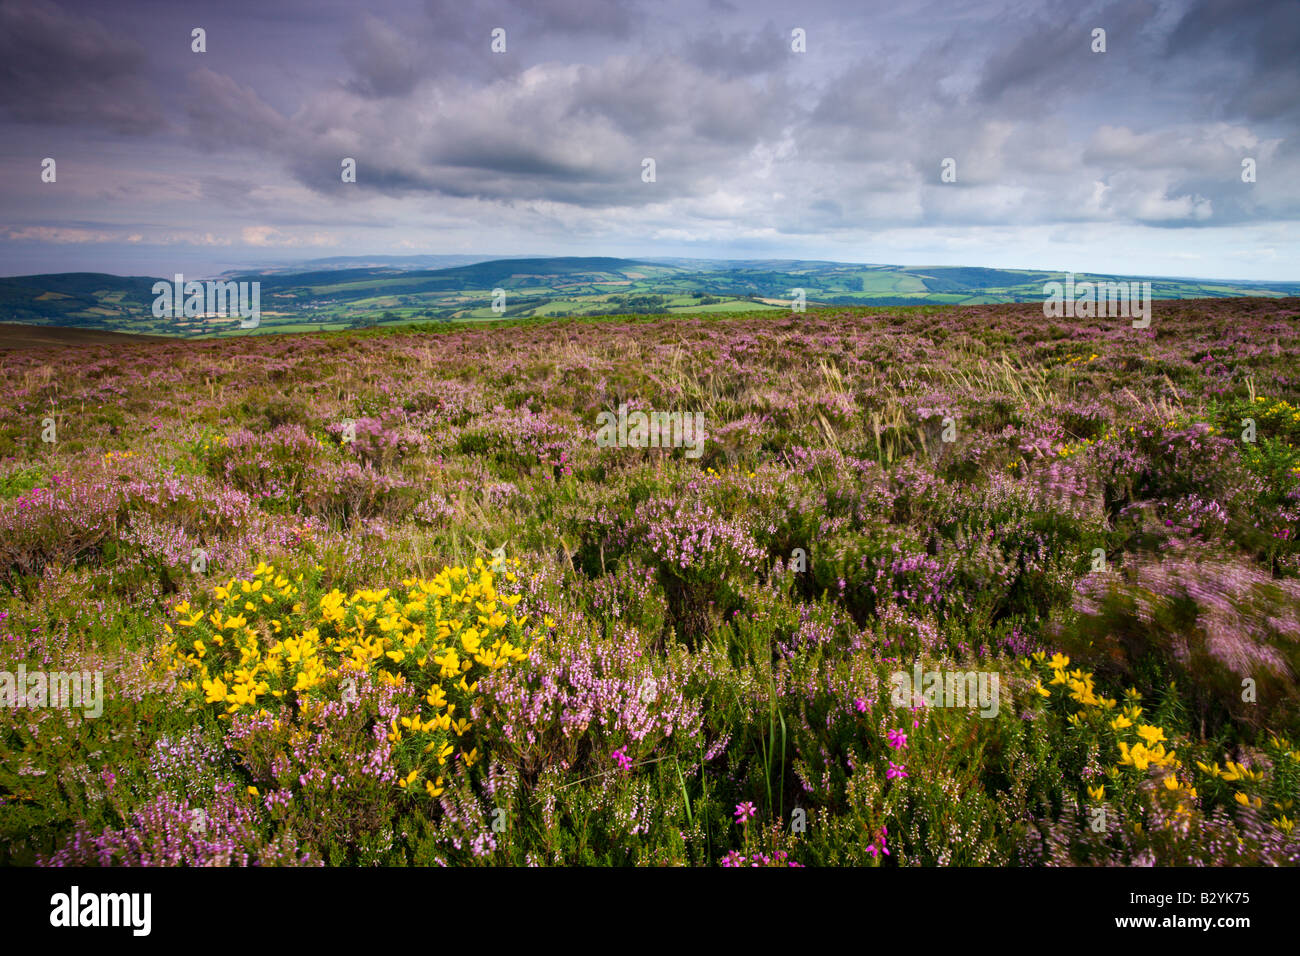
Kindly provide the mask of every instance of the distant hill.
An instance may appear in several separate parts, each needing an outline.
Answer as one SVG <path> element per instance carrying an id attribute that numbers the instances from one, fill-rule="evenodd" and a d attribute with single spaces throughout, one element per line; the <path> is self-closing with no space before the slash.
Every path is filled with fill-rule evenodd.
<path id="1" fill-rule="evenodd" d="M 310 269 L 286 272 L 280 264 L 263 271 L 229 272 L 223 279 L 260 282 L 262 319 L 256 334 L 423 322 L 476 322 L 535 316 L 785 311 L 801 289 L 808 306 L 902 306 L 1042 301 L 1045 282 L 1064 280 L 1063 272 L 943 266 L 918 267 L 802 260 L 698 260 L 673 258 L 519 257 L 477 260 L 472 257 L 385 257 L 345 256 L 313 261 Z M 0 322 L 186 337 L 249 333 L 238 328 L 238 318 L 156 319 L 152 314 L 154 278 L 70 273 L 0 279 Z M 1079 273 L 1077 281 L 1150 281 L 1154 299 L 1300 295 L 1300 283 L 1264 283 Z M 430 259 L 470 259 L 441 268 L 423 268 Z"/>
<path id="2" fill-rule="evenodd" d="M 150 314 L 154 297 L 150 289 L 158 279 L 143 277 L 125 277 L 96 273 L 62 273 L 0 279 L 0 321 L 78 327 L 116 328 L 118 321 L 132 322 L 142 314 Z"/>
<path id="3" fill-rule="evenodd" d="M 303 273 L 350 269 L 395 269 L 401 271 L 425 269 L 445 269 L 488 261 L 522 257 L 483 255 L 416 255 L 402 256 L 382 255 L 336 256 L 267 264 L 256 269 L 257 273 L 265 275 L 281 273 Z M 223 276 L 247 273 L 248 269 L 232 269 L 226 271 Z"/>
<path id="4" fill-rule="evenodd" d="M 322 285 L 334 286 L 351 282 L 400 276 L 403 288 L 409 291 L 440 291 L 464 289 L 478 289 L 497 284 L 524 284 L 525 279 L 585 276 L 595 279 L 604 278 L 622 279 L 625 270 L 638 264 L 637 260 L 596 257 L 591 258 L 566 257 L 562 258 L 503 259 L 434 270 L 406 270 L 387 268 L 360 268 L 286 274 L 235 273 L 237 279 L 260 279 L 264 289 L 306 288 Z M 364 286 L 358 292 L 368 291 Z"/>

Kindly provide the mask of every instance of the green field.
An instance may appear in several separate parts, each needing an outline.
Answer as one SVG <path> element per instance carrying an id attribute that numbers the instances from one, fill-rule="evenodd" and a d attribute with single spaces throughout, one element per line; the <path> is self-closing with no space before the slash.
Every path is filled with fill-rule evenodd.
<path id="1" fill-rule="evenodd" d="M 452 268 L 428 270 L 376 267 L 312 271 L 226 274 L 222 280 L 261 282 L 260 332 L 299 332 L 427 322 L 480 322 L 526 318 L 780 311 L 801 288 L 808 306 L 864 306 L 973 305 L 1043 301 L 1045 282 L 1065 280 L 1064 274 L 1041 271 L 951 267 L 914 267 L 795 261 L 638 260 L 606 258 L 500 259 Z M 183 337 L 204 337 L 248 334 L 230 319 L 176 321 L 152 316 L 152 278 L 79 273 L 0 279 L 0 321 Z M 1150 278 L 1153 299 L 1272 297 L 1300 294 L 1300 283 L 1256 283 Z M 1075 281 L 1130 281 L 1137 277 L 1079 274 Z"/>

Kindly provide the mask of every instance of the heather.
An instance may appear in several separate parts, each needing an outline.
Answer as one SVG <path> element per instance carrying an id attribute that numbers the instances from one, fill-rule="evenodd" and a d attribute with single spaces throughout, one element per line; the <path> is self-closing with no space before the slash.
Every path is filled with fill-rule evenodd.
<path id="1" fill-rule="evenodd" d="M 103 670 L 104 715 L 52 708 L 0 708 L 0 859 L 20 865 L 1254 865 L 1300 860 L 1295 801 L 1300 794 L 1300 342 L 1296 299 L 1161 302 L 1149 329 L 1110 319 L 1045 320 L 1038 305 L 911 311 L 822 311 L 768 318 L 617 318 L 0 353 L 0 669 Z M 701 457 L 676 448 L 598 446 L 598 415 L 620 407 L 704 414 Z M 896 691 L 895 674 L 912 670 L 998 676 L 997 711 Z"/>

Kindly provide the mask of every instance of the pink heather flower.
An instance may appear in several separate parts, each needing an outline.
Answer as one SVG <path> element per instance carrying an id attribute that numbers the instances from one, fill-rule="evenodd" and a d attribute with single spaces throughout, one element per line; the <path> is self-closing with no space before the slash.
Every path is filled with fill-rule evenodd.
<path id="1" fill-rule="evenodd" d="M 907 735 L 902 729 L 894 729 L 887 733 L 887 741 L 890 747 L 894 749 L 901 749 L 907 745 Z"/>
<path id="2" fill-rule="evenodd" d="M 625 745 L 612 752 L 611 756 L 621 769 L 625 771 L 630 769 L 632 765 L 632 761 L 625 751 L 627 746 Z"/>
<path id="3" fill-rule="evenodd" d="M 887 826 L 882 825 L 879 832 L 873 842 L 866 850 L 867 853 L 877 857 L 882 851 L 884 855 L 892 855 L 886 845 L 887 831 Z"/>
<path id="4" fill-rule="evenodd" d="M 756 806 L 751 802 L 744 802 L 736 806 L 734 815 L 739 823 L 745 823 L 756 815 Z"/>
<path id="5" fill-rule="evenodd" d="M 859 698 L 854 700 L 854 706 L 859 713 L 865 713 L 867 709 L 867 705 L 864 699 Z"/>
<path id="6" fill-rule="evenodd" d="M 886 776 L 888 780 L 900 778 L 906 778 L 909 776 L 903 765 L 890 761 Z"/>

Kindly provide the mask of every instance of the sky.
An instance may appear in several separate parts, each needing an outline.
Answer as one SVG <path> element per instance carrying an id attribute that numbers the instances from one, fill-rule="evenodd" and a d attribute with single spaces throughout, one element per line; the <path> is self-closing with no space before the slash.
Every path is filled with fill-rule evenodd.
<path id="1" fill-rule="evenodd" d="M 328 256 L 438 254 L 813 259 L 904 265 L 957 265 L 1276 281 L 1300 278 L 1300 0 L 1122 0 L 1115 2 L 680 0 L 239 0 L 0 0 L 0 275 L 89 270 L 134 275 L 212 275 L 225 269 Z M 355 160 L 356 182 L 342 181 L 345 158 Z M 194 51 L 194 29 L 203 29 L 205 52 Z"/>

